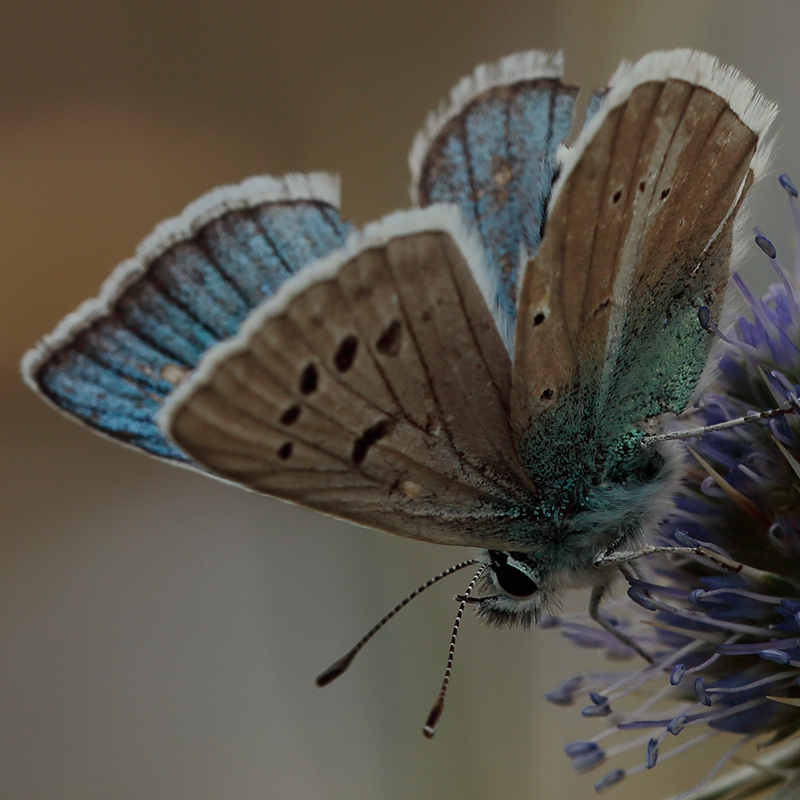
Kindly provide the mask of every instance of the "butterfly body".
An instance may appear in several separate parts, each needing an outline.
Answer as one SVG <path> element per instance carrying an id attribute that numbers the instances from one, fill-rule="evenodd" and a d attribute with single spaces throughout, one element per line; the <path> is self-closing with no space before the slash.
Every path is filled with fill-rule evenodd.
<path id="1" fill-rule="evenodd" d="M 609 89 L 593 96 L 589 119 L 570 150 L 558 149 L 569 131 L 576 89 L 560 81 L 561 58 L 535 52 L 510 57 L 463 80 L 415 141 L 410 158 L 416 209 L 398 212 L 356 233 L 338 214 L 338 185 L 323 175 L 256 179 L 211 193 L 145 239 L 135 259 L 115 272 L 100 296 L 70 317 L 22 362 L 27 382 L 56 406 L 110 437 L 196 470 L 372 528 L 426 541 L 480 548 L 486 594 L 475 601 L 478 616 L 499 624 L 532 622 L 564 587 L 608 583 L 611 568 L 596 565 L 604 551 L 635 546 L 665 515 L 682 476 L 680 447 L 673 443 L 643 446 L 644 436 L 660 432 L 696 396 L 709 360 L 711 338 L 697 320 L 700 308 L 714 321 L 721 320 L 738 210 L 767 160 L 762 138 L 776 111 L 746 79 L 703 54 L 675 50 L 620 67 Z"/>
<path id="2" fill-rule="evenodd" d="M 605 552 L 635 550 L 646 534 L 665 516 L 682 477 L 680 448 L 673 447 L 641 447 L 641 431 L 631 431 L 626 440 L 613 450 L 582 447 L 579 440 L 562 440 L 564 452 L 549 452 L 547 469 L 530 470 L 539 487 L 547 487 L 535 504 L 525 510 L 526 525 L 517 550 L 485 551 L 482 562 L 495 566 L 487 572 L 484 584 L 489 590 L 486 597 L 476 602 L 476 611 L 481 618 L 498 625 L 528 624 L 536 620 L 564 589 L 601 585 L 612 578 L 613 568 L 598 568 L 597 557 Z M 522 585 L 528 592 L 510 591 L 520 578 L 513 570 L 523 573 L 531 583 Z M 498 552 L 512 561 L 502 575 L 497 567 Z M 569 410 L 562 410 L 566 419 L 571 419 Z"/>

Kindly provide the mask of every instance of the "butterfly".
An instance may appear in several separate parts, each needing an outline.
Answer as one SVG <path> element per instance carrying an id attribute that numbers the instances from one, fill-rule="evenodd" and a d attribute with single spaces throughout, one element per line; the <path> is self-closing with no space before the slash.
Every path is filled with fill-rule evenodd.
<path id="1" fill-rule="evenodd" d="M 593 616 L 610 629 L 596 611 L 623 553 L 636 548 L 666 515 L 683 473 L 681 447 L 673 441 L 646 443 L 689 405 L 701 387 L 713 339 L 706 329 L 721 319 L 739 211 L 752 184 L 767 168 L 765 134 L 777 111 L 741 74 L 703 53 L 679 50 L 651 53 L 635 64 L 621 63 L 607 89 L 591 95 L 585 124 L 569 149 L 562 144 L 570 132 L 577 89 L 563 82 L 561 57 L 533 51 L 482 66 L 461 81 L 415 139 L 410 155 L 413 207 L 356 230 L 339 215 L 339 183 L 323 173 L 255 178 L 210 192 L 158 227 L 110 277 L 98 295 L 69 316 L 22 360 L 24 378 L 47 401 L 96 431 L 150 455 L 371 528 L 424 541 L 477 548 L 483 594 L 471 599 L 479 618 L 498 625 L 531 624 L 569 586 L 592 585 Z"/>

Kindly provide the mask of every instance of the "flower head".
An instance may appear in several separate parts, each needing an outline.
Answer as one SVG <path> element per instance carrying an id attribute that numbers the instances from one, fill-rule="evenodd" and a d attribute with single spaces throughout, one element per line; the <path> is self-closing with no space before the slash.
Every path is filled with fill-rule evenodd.
<path id="1" fill-rule="evenodd" d="M 604 612 L 655 659 L 644 669 L 570 679 L 547 697 L 556 704 L 571 704 L 579 694 L 588 697 L 583 716 L 607 718 L 610 724 L 590 740 L 567 744 L 566 752 L 576 770 L 589 771 L 606 763 L 610 770 L 594 784 L 597 791 L 607 790 L 631 774 L 652 768 L 722 734 L 733 734 L 732 745 L 702 783 L 680 797 L 722 797 L 733 787 L 739 799 L 770 786 L 800 786 L 800 680 L 800 372 L 800 246 L 791 273 L 784 269 L 771 242 L 757 229 L 756 242 L 769 259 L 779 278 L 762 299 L 754 296 L 737 274 L 732 277 L 749 310 L 723 332 L 713 328 L 722 349 L 718 372 L 700 402 L 682 422 L 692 427 L 713 425 L 777 406 L 786 412 L 769 420 L 706 433 L 687 448 L 687 480 L 654 544 L 682 546 L 687 552 L 648 558 L 647 577 L 630 575 L 627 597 L 606 606 Z M 569 616 L 552 620 L 577 645 L 605 648 L 612 657 L 631 655 L 615 638 L 583 618 Z M 759 767 L 746 767 L 709 782 L 746 745 L 754 741 L 768 749 Z M 800 241 L 800 215 L 794 183 L 784 174 L 779 181 L 788 194 Z M 625 768 L 622 755 L 639 752 L 638 764 Z M 633 696 L 642 700 L 630 709 Z"/>

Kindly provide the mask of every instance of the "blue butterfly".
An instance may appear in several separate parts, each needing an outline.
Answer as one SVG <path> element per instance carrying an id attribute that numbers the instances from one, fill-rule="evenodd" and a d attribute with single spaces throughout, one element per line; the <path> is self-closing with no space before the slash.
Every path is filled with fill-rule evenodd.
<path id="1" fill-rule="evenodd" d="M 48 401 L 98 432 L 157 457 L 369 527 L 425 541 L 476 547 L 484 595 L 471 599 L 479 617 L 494 624 L 532 624 L 563 587 L 592 585 L 595 617 L 603 592 L 616 573 L 614 554 L 635 548 L 665 516 L 682 475 L 682 453 L 675 441 L 642 445 L 688 405 L 701 382 L 712 339 L 697 320 L 720 321 L 739 208 L 767 160 L 764 135 L 777 111 L 743 77 L 704 54 L 688 51 L 658 52 L 619 67 L 608 90 L 592 96 L 587 122 L 571 148 L 565 148 L 577 90 L 561 81 L 561 58 L 534 51 L 509 57 L 462 80 L 415 140 L 410 157 L 414 209 L 390 215 L 358 232 L 338 214 L 338 182 L 324 174 L 259 177 L 206 194 L 173 220 L 162 223 L 110 277 L 100 294 L 68 317 L 22 361 L 25 380 Z"/>

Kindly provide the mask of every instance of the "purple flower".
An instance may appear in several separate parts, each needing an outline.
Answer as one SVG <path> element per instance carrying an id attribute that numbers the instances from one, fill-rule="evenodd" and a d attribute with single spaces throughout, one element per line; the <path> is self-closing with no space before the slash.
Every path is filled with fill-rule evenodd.
<path id="1" fill-rule="evenodd" d="M 728 734 L 730 747 L 701 783 L 680 798 L 747 798 L 772 786 L 781 799 L 800 795 L 800 624 L 800 247 L 789 272 L 781 265 L 772 242 L 758 229 L 755 239 L 780 278 L 761 299 L 753 296 L 739 276 L 733 274 L 734 289 L 746 300 L 746 315 L 729 321 L 724 332 L 715 330 L 721 352 L 718 372 L 696 407 L 680 421 L 684 427 L 707 426 L 777 407 L 790 412 L 770 420 L 707 433 L 687 446 L 687 477 L 672 514 L 659 531 L 653 544 L 694 547 L 698 543 L 716 559 L 688 553 L 652 556 L 642 566 L 648 577 L 629 579 L 628 595 L 606 606 L 603 612 L 614 615 L 618 625 L 655 659 L 653 664 L 623 672 L 569 679 L 550 698 L 563 706 L 585 697 L 583 716 L 604 717 L 611 723 L 592 738 L 567 745 L 566 752 L 578 772 L 604 767 L 606 773 L 594 784 L 597 791 L 607 790 L 632 774 L 656 768 L 711 739 Z M 631 656 L 620 642 L 582 616 L 564 616 L 556 622 L 565 636 L 581 647 L 604 648 L 611 657 Z M 715 777 L 750 741 L 765 749 L 757 766 L 744 767 Z M 794 183 L 784 174 L 779 181 L 788 194 L 800 243 L 800 215 Z"/>

